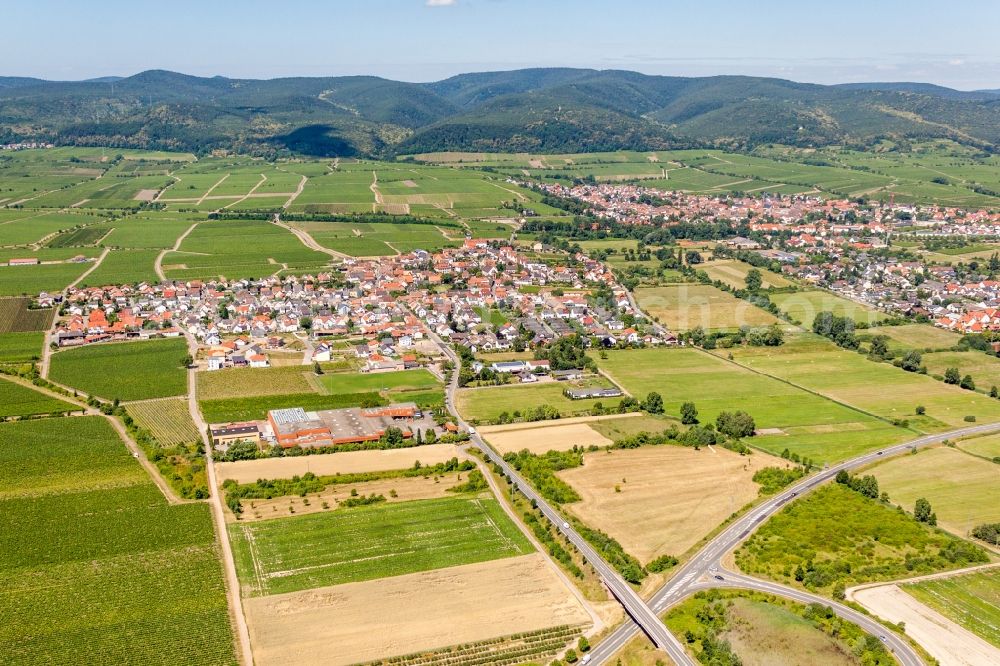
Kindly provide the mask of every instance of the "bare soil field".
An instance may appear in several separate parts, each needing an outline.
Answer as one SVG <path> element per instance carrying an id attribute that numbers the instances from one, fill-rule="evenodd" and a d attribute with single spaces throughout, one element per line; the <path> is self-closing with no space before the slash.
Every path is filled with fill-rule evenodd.
<path id="1" fill-rule="evenodd" d="M 589 624 L 589 615 L 539 553 L 535 554 L 376 580 L 244 600 L 256 665 L 280 664 L 284 666 L 346 665 L 565 624 Z"/>
<path id="2" fill-rule="evenodd" d="M 249 522 L 292 515 L 299 515 L 337 510 L 340 502 L 350 497 L 353 489 L 360 495 L 382 494 L 388 502 L 397 502 L 445 497 L 454 494 L 447 492 L 447 488 L 457 485 L 465 480 L 467 473 L 450 473 L 437 476 L 386 479 L 352 484 L 338 484 L 330 486 L 318 493 L 310 494 L 304 498 L 297 496 L 244 501 L 244 510 L 240 522 Z M 226 515 L 228 520 L 236 520 L 227 507 Z"/>
<path id="3" fill-rule="evenodd" d="M 550 424 L 543 426 L 512 428 L 513 429 L 483 433 L 489 443 L 502 453 L 515 452 L 525 449 L 538 454 L 551 450 L 568 450 L 577 445 L 587 447 L 592 445 L 605 446 L 611 443 L 609 439 L 594 430 L 587 423 L 564 424 Z M 532 424 L 516 424 L 522 426 Z"/>
<path id="4" fill-rule="evenodd" d="M 150 202 L 154 200 L 159 191 L 154 189 L 143 189 L 138 192 L 133 199 L 137 201 Z"/>
<path id="5" fill-rule="evenodd" d="M 752 481 L 753 474 L 764 466 L 787 466 L 787 461 L 759 452 L 744 456 L 716 447 L 698 450 L 676 446 L 661 446 L 636 449 L 587 453 L 584 466 L 559 472 L 558 476 L 570 484 L 583 497 L 580 502 L 565 505 L 567 509 L 591 526 L 603 530 L 619 541 L 626 551 L 645 563 L 663 554 L 680 556 L 734 512 L 758 496 L 758 484 Z"/>
<path id="6" fill-rule="evenodd" d="M 921 603 L 903 591 L 896 585 L 885 585 L 859 590 L 853 593 L 853 598 L 876 615 L 891 622 L 905 622 L 906 632 L 941 663 L 951 666 L 990 666 L 1000 663 L 1000 651 L 979 637 Z"/>
<path id="7" fill-rule="evenodd" d="M 465 458 L 456 446 L 449 444 L 435 444 L 402 449 L 357 451 L 305 456 L 218 463 L 216 467 L 219 483 L 232 478 L 241 483 L 250 483 L 260 479 L 289 478 L 309 472 L 319 475 L 328 475 L 404 469 L 411 467 L 418 461 L 423 465 L 431 465 L 444 462 L 454 457 Z"/>

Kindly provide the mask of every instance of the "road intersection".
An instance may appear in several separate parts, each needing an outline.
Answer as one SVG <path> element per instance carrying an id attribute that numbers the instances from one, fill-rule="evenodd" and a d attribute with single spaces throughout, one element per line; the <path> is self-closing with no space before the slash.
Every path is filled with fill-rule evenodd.
<path id="1" fill-rule="evenodd" d="M 659 619 L 670 608 L 697 591 L 714 588 L 736 588 L 756 590 L 804 603 L 820 603 L 831 608 L 839 617 L 854 623 L 881 640 L 903 666 L 921 666 L 924 662 L 908 642 L 870 617 L 840 603 L 794 588 L 729 571 L 723 566 L 722 559 L 742 544 L 760 525 L 790 502 L 831 480 L 842 470 L 853 470 L 885 458 L 951 439 L 1000 431 L 1000 423 L 984 424 L 921 437 L 866 454 L 821 470 L 756 506 L 708 542 L 647 600 L 643 600 L 629 584 L 591 547 L 589 543 L 496 452 L 459 415 L 454 402 L 461 359 L 434 331 L 428 331 L 431 338 L 455 367 L 446 391 L 446 406 L 461 428 L 469 431 L 471 442 L 512 481 L 518 491 L 535 502 L 541 512 L 581 553 L 594 568 L 609 591 L 622 605 L 628 617 L 616 630 L 609 634 L 588 653 L 592 665 L 608 663 L 627 643 L 641 631 L 678 666 L 696 666 L 680 642 Z"/>

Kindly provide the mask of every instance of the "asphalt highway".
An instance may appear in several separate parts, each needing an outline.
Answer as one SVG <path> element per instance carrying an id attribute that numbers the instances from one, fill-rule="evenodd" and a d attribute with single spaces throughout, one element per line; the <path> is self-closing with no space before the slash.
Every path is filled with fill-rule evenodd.
<path id="1" fill-rule="evenodd" d="M 610 592 L 622 605 L 629 618 L 589 652 L 589 665 L 608 663 L 622 647 L 641 631 L 678 666 L 695 666 L 695 662 L 659 618 L 668 609 L 696 591 L 716 587 L 735 587 L 758 590 L 806 603 L 816 602 L 832 608 L 837 615 L 860 626 L 867 632 L 880 638 L 903 666 L 921 666 L 924 662 L 908 643 L 871 618 L 844 605 L 794 588 L 728 571 L 722 565 L 723 557 L 738 547 L 764 522 L 787 504 L 832 479 L 842 470 L 853 470 L 884 458 L 950 439 L 1000 431 L 1000 423 L 986 424 L 925 436 L 869 453 L 824 469 L 806 478 L 750 510 L 702 547 L 695 556 L 679 568 L 671 578 L 647 600 L 643 600 L 635 591 L 545 499 L 541 496 L 461 418 L 454 405 L 460 359 L 432 330 L 427 332 L 456 368 L 446 392 L 446 406 L 460 427 L 470 432 L 471 442 L 515 484 L 517 490 L 530 500 L 534 500 L 544 516 L 563 533 L 595 569 Z"/>

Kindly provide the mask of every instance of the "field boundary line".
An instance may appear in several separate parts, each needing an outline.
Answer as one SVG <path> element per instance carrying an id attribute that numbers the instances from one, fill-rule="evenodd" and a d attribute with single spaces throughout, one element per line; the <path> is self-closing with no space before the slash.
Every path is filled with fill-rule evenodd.
<path id="1" fill-rule="evenodd" d="M 210 194 L 230 176 L 230 173 L 226 173 L 223 177 L 209 188 L 201 197 L 196 203 L 196 206 L 200 206 Z"/>
<path id="2" fill-rule="evenodd" d="M 303 192 L 308 180 L 308 176 L 302 175 L 299 183 L 296 189 L 282 206 L 283 209 L 287 210 L 291 205 Z"/>
<path id="3" fill-rule="evenodd" d="M 197 227 L 199 223 L 195 222 L 177 238 L 172 248 L 161 250 L 154 262 L 154 271 L 157 275 L 159 279 L 165 282 L 167 279 L 162 267 L 162 263 L 165 256 L 168 252 L 178 252 L 179 248 L 188 235 Z"/>
<path id="4" fill-rule="evenodd" d="M 224 206 L 221 210 L 224 210 L 236 205 L 252 197 L 256 190 L 264 184 L 267 180 L 266 174 L 260 173 L 261 180 L 256 184 L 243 196 L 235 201 Z"/>

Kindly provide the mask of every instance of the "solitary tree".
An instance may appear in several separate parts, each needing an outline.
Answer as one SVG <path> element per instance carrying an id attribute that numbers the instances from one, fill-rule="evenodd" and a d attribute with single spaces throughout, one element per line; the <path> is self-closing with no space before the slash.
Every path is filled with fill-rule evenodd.
<path id="1" fill-rule="evenodd" d="M 915 519 L 920 522 L 927 523 L 931 525 L 936 525 L 936 515 L 932 510 L 930 502 L 925 498 L 922 497 L 917 499 L 915 503 L 914 514 Z"/>
<path id="2" fill-rule="evenodd" d="M 643 409 L 650 414 L 660 414 L 664 412 L 663 400 L 659 393 L 655 392 L 650 392 L 647 396 L 643 404 Z"/>
<path id="3" fill-rule="evenodd" d="M 698 412 L 694 403 L 692 402 L 684 402 L 680 407 L 682 424 L 690 425 L 698 423 Z"/>
<path id="4" fill-rule="evenodd" d="M 180 362 L 182 367 L 190 367 L 194 360 L 190 354 L 183 356 Z"/>
<path id="5" fill-rule="evenodd" d="M 906 353 L 901 361 L 901 368 L 910 372 L 916 372 L 920 369 L 922 358 L 920 353 L 914 349 Z"/>
<path id="6" fill-rule="evenodd" d="M 975 384 L 973 379 L 970 374 L 966 374 L 961 380 L 960 387 L 967 390 L 975 390 Z"/>
<path id="7" fill-rule="evenodd" d="M 956 385 L 961 381 L 961 377 L 958 368 L 954 367 L 950 367 L 945 370 L 944 379 L 945 383 Z"/>
<path id="8" fill-rule="evenodd" d="M 876 358 L 883 359 L 887 357 L 889 352 L 888 343 L 888 337 L 884 335 L 875 335 L 870 342 L 870 355 Z"/>
<path id="9" fill-rule="evenodd" d="M 762 276 L 759 270 L 755 268 L 751 268 L 748 272 L 745 278 L 745 284 L 748 291 L 755 292 L 761 289 L 762 285 Z"/>

